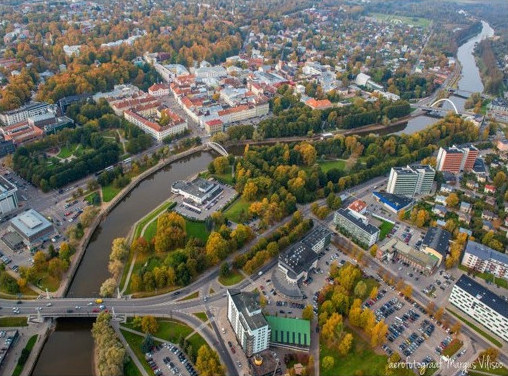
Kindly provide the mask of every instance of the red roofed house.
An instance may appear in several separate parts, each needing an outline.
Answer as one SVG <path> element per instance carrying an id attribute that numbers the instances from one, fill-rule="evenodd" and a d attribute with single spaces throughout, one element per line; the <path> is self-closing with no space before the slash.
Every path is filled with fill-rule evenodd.
<path id="1" fill-rule="evenodd" d="M 366 202 L 365 202 L 361 200 L 357 199 L 348 206 L 348 208 L 358 213 L 363 214 L 365 213 L 367 206 Z"/>
<path id="2" fill-rule="evenodd" d="M 176 114 L 165 108 L 164 112 L 169 116 L 170 121 L 165 127 L 155 122 L 151 121 L 132 111 L 128 110 L 124 112 L 125 119 L 140 128 L 146 133 L 150 135 L 160 142 L 166 137 L 181 133 L 188 129 L 187 122 Z"/>
<path id="3" fill-rule="evenodd" d="M 333 104 L 327 99 L 321 100 L 317 100 L 313 98 L 312 98 L 308 100 L 304 103 L 313 109 L 318 109 L 322 110 L 327 109 L 333 106 Z"/>
<path id="4" fill-rule="evenodd" d="M 42 138 L 44 133 L 43 130 L 32 124 L 29 124 L 28 121 L 24 121 L 18 123 L 7 126 L 0 128 L 5 140 L 8 141 L 12 140 L 13 143 L 17 145 L 27 142 Z"/>
<path id="5" fill-rule="evenodd" d="M 155 84 L 151 86 L 148 90 L 148 92 L 150 95 L 158 97 L 158 96 L 162 96 L 169 95 L 170 93 L 170 89 L 169 84 L 163 83 L 159 84 Z"/>
<path id="6" fill-rule="evenodd" d="M 205 123 L 205 128 L 207 132 L 211 135 L 223 131 L 223 122 L 219 119 L 214 119 Z"/>
<path id="7" fill-rule="evenodd" d="M 489 184 L 485 185 L 484 192 L 486 193 L 490 193 L 494 194 L 496 191 L 496 187 L 492 185 L 487 185 Z"/>

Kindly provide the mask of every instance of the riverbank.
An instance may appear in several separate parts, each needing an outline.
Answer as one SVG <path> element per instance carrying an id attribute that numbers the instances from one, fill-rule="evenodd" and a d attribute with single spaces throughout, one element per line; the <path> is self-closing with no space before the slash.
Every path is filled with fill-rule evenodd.
<path id="1" fill-rule="evenodd" d="M 204 144 L 162 160 L 156 165 L 145 171 L 136 177 L 125 187 L 109 202 L 102 204 L 100 212 L 89 227 L 85 230 L 85 234 L 76 248 L 76 252 L 73 256 L 69 270 L 65 274 L 59 288 L 53 295 L 57 297 L 61 297 L 66 295 L 73 280 L 75 274 L 81 262 L 93 235 L 101 223 L 114 208 L 141 182 L 145 179 L 149 177 L 170 164 L 181 159 L 206 150 L 208 149 Z"/>
<path id="2" fill-rule="evenodd" d="M 42 331 L 38 333 L 39 335 L 35 344 L 31 351 L 29 356 L 25 364 L 21 373 L 21 376 L 28 376 L 32 375 L 33 371 L 46 342 L 50 335 L 54 331 L 56 327 L 54 323 L 46 320 L 43 324 L 36 324 L 43 326 Z"/>

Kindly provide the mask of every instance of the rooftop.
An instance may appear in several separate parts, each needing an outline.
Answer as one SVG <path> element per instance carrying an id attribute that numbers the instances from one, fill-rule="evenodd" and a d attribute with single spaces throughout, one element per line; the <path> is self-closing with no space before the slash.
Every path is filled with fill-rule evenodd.
<path id="1" fill-rule="evenodd" d="M 17 187 L 15 186 L 2 176 L 0 174 L 0 195 L 2 195 L 5 193 L 7 193 L 14 190 L 17 190 Z"/>
<path id="2" fill-rule="evenodd" d="M 288 274 L 289 277 L 294 279 L 301 273 L 304 271 L 309 270 L 311 265 L 317 260 L 318 256 L 313 250 L 306 245 L 302 243 L 298 243 L 292 246 L 279 256 L 279 262 L 281 262 L 289 269 Z"/>
<path id="3" fill-rule="evenodd" d="M 26 237 L 30 237 L 34 235 L 47 228 L 52 227 L 52 224 L 38 212 L 32 209 L 30 209 L 18 215 L 11 220 L 11 224 Z"/>
<path id="4" fill-rule="evenodd" d="M 490 260 L 492 259 L 501 263 L 508 265 L 508 255 L 504 253 L 499 252 L 485 245 L 476 242 L 471 240 L 469 240 L 465 248 L 465 252 L 469 253 L 483 260 Z"/>
<path id="5" fill-rule="evenodd" d="M 451 238 L 451 234 L 447 231 L 439 227 L 431 227 L 426 234 L 423 241 L 423 245 L 433 249 L 440 253 L 445 258 L 449 247 L 449 243 Z"/>
<path id="6" fill-rule="evenodd" d="M 379 229 L 371 224 L 365 223 L 359 218 L 352 214 L 352 212 L 350 209 L 346 209 L 340 208 L 342 209 L 337 210 L 336 214 L 337 213 L 343 217 L 354 223 L 354 224 L 370 234 L 375 234 L 375 233 L 380 231 Z"/>
<path id="7" fill-rule="evenodd" d="M 210 190 L 215 186 L 215 183 L 210 182 L 201 178 L 197 178 L 191 181 L 177 181 L 171 186 L 175 189 L 183 191 L 196 197 L 200 197 L 201 198 L 207 195 Z"/>
<path id="8" fill-rule="evenodd" d="M 228 294 L 230 295 L 233 302 L 237 310 L 241 312 L 248 326 L 251 330 L 260 328 L 266 326 L 268 323 L 264 316 L 261 312 L 261 308 L 258 301 L 259 295 L 255 293 L 249 292 L 243 292 L 236 290 L 228 289 Z"/>
<path id="9" fill-rule="evenodd" d="M 459 279 L 456 283 L 456 285 L 498 313 L 502 316 L 506 318 L 508 317 L 508 303 L 501 297 L 495 294 L 472 279 L 464 274 Z"/>
<path id="10" fill-rule="evenodd" d="M 307 246 L 311 248 L 317 244 L 325 238 L 331 236 L 331 231 L 327 228 L 323 226 L 319 225 L 316 225 L 309 233 L 301 242 L 302 243 Z"/>
<path id="11" fill-rule="evenodd" d="M 310 347 L 310 321 L 301 319 L 279 317 L 273 316 L 267 316 L 266 319 L 270 325 L 271 333 L 271 342 L 296 345 Z"/>
<path id="12" fill-rule="evenodd" d="M 397 211 L 407 207 L 413 204 L 415 202 L 412 198 L 400 195 L 392 194 L 384 192 L 373 192 L 373 195 L 379 199 L 379 200 L 388 205 Z"/>

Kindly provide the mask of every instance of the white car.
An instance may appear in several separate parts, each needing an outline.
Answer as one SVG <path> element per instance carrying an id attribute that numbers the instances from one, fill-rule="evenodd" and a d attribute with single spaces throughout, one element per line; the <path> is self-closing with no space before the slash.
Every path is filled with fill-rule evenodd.
<path id="1" fill-rule="evenodd" d="M 52 306 L 52 304 L 53 303 L 49 302 L 45 305 L 48 307 Z"/>

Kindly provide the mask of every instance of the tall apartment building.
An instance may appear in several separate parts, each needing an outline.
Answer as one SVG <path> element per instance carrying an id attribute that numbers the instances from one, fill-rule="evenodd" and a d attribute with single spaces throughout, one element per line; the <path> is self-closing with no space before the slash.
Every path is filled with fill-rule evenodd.
<path id="1" fill-rule="evenodd" d="M 425 165 L 416 165 L 418 166 L 396 167 L 392 167 L 390 174 L 387 187 L 387 192 L 393 194 L 408 196 L 412 196 L 420 194 L 430 194 L 435 175 L 435 171 L 432 167 Z"/>
<path id="2" fill-rule="evenodd" d="M 477 157 L 479 153 L 478 149 L 472 145 L 462 146 L 464 147 L 458 147 L 454 145 L 454 146 L 447 148 L 440 148 L 437 157 L 437 171 L 445 171 L 457 174 L 462 171 L 470 171 L 472 170 Z"/>
<path id="3" fill-rule="evenodd" d="M 4 112 L 0 114 L 0 120 L 2 121 L 3 125 L 8 126 L 25 121 L 30 117 L 47 113 L 49 109 L 49 104 L 45 103 L 37 102 L 32 102 L 16 109 Z"/>
<path id="4" fill-rule="evenodd" d="M 508 342 L 508 303 L 501 297 L 495 294 L 478 283 L 466 275 L 462 275 L 456 283 L 453 288 L 449 298 L 449 302 L 490 330 L 504 340 Z"/>
<path id="5" fill-rule="evenodd" d="M 380 230 L 371 224 L 369 224 L 367 218 L 359 213 L 349 209 L 343 209 L 341 208 L 335 212 L 334 219 L 334 223 L 342 230 L 351 235 L 354 239 L 370 248 L 379 238 Z"/>
<path id="6" fill-rule="evenodd" d="M 508 279 L 508 255 L 495 250 L 482 244 L 469 240 L 465 248 L 461 264 L 466 267 L 482 273 L 484 272 L 488 272 L 499 278 L 503 278 Z"/>
<path id="7" fill-rule="evenodd" d="M 227 289 L 228 301 L 228 307 L 227 314 L 228 320 L 232 326 L 238 340 L 244 351 L 248 357 L 267 349 L 269 345 L 270 333 L 270 328 L 266 319 L 262 313 L 258 300 L 258 295 L 250 292 L 242 292 L 235 290 Z"/>

